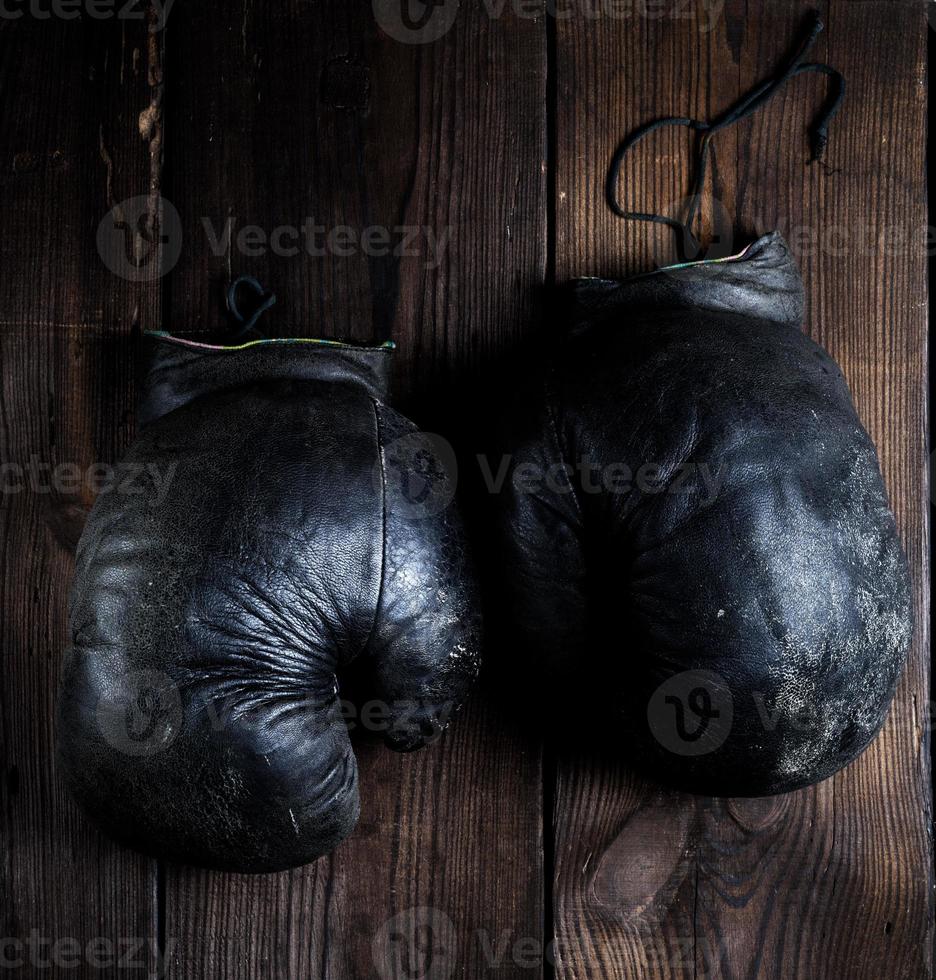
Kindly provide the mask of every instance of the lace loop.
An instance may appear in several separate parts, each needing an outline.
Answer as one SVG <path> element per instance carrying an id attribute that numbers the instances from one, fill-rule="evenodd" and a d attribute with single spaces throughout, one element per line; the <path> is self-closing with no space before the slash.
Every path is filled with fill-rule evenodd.
<path id="1" fill-rule="evenodd" d="M 811 147 L 811 163 L 820 160 L 827 144 L 829 125 L 839 109 L 845 93 L 845 79 L 837 70 L 826 64 L 802 61 L 825 26 L 817 13 L 810 17 L 808 33 L 794 55 L 778 73 L 759 84 L 713 121 L 698 120 L 687 117 L 665 117 L 643 125 L 628 136 L 617 148 L 610 164 L 606 184 L 606 196 L 609 206 L 619 217 L 662 224 L 681 232 L 694 251 L 698 252 L 699 244 L 692 230 L 699 216 L 714 136 L 720 131 L 750 116 L 769 102 L 788 80 L 802 73 L 818 72 L 831 78 L 829 95 L 818 117 L 809 128 Z M 618 201 L 618 187 L 624 158 L 633 147 L 652 132 L 667 126 L 685 126 L 702 134 L 697 155 L 696 172 L 685 221 L 659 214 L 625 210 Z"/>
<path id="2" fill-rule="evenodd" d="M 276 303 L 277 299 L 275 293 L 266 291 L 259 281 L 253 277 L 244 275 L 239 277 L 232 282 L 227 293 L 227 309 L 237 325 L 230 334 L 230 340 L 235 340 L 244 336 L 251 331 L 256 331 L 256 324 L 260 317 Z M 259 302 L 249 317 L 245 317 L 237 302 L 237 292 L 243 286 L 247 286 L 259 298 Z"/>

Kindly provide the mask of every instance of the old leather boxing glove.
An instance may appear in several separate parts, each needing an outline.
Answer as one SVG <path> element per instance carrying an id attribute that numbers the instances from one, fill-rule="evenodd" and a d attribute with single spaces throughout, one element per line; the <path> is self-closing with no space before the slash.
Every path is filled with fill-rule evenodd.
<path id="1" fill-rule="evenodd" d="M 59 703 L 58 742 L 61 765 L 82 807 L 110 834 L 149 854 L 238 872 L 272 871 L 306 863 L 334 848 L 352 830 L 359 812 L 356 763 L 348 737 L 348 706 L 340 703 L 336 675 L 353 660 L 369 684 L 369 720 L 396 750 L 416 749 L 438 732 L 464 696 L 478 666 L 478 621 L 474 584 L 448 477 L 430 441 L 386 404 L 389 345 L 368 348 L 308 340 L 264 341 L 224 347 L 159 334 L 147 337 L 139 436 L 119 468 L 136 479 L 117 481 L 98 498 L 80 541 L 70 609 L 71 647 L 67 652 Z"/>
<path id="2" fill-rule="evenodd" d="M 802 333 L 803 291 L 798 271 L 779 234 L 763 236 L 740 255 L 676 266 L 620 282 L 592 279 L 575 282 L 570 334 L 555 353 L 539 390 L 515 416 L 507 442 L 511 465 L 499 505 L 507 618 L 527 655 L 527 681 L 542 677 L 565 740 L 599 729 L 602 746 L 678 787 L 714 795 L 767 795 L 818 782 L 857 757 L 882 725 L 910 641 L 911 607 L 908 573 L 871 440 L 859 422 L 842 373 L 826 352 Z M 808 71 L 830 79 L 829 98 L 810 132 L 814 159 L 820 158 L 846 86 L 833 67 L 803 60 L 824 25 L 812 14 L 805 39 L 781 70 L 711 122 L 674 116 L 638 128 L 618 149 L 609 173 L 608 202 L 619 216 L 674 226 L 691 245 L 714 134 L 764 106 L 790 78 Z M 687 126 L 701 135 L 697 172 L 684 223 L 674 217 L 627 210 L 618 201 L 619 164 L 629 150 L 660 126 Z"/>
<path id="3" fill-rule="evenodd" d="M 613 703 L 612 750 L 677 787 L 717 795 L 763 795 L 793 789 L 827 777 L 862 752 L 884 721 L 912 632 L 908 573 L 871 440 L 856 415 L 845 380 L 829 353 L 802 333 L 803 290 L 797 269 L 780 235 L 771 233 L 728 261 L 689 264 L 622 281 L 578 281 L 573 326 L 525 415 L 516 417 L 509 443 L 511 466 L 501 502 L 504 584 L 510 614 L 528 652 L 531 674 L 548 676 L 564 728 L 587 726 Z"/>

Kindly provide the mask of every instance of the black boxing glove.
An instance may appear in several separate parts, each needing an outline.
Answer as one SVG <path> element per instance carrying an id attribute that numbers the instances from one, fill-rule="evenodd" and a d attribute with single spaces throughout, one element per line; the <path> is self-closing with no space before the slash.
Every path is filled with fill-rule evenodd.
<path id="1" fill-rule="evenodd" d="M 859 754 L 882 726 L 911 637 L 911 601 L 907 565 L 890 512 L 873 444 L 856 415 L 843 375 L 826 351 L 801 332 L 803 292 L 799 274 L 780 235 L 772 233 L 728 261 L 684 265 L 623 281 L 583 280 L 576 284 L 571 334 L 553 355 L 546 379 L 513 424 L 507 445 L 512 465 L 499 502 L 506 607 L 528 656 L 529 677 L 543 676 L 559 704 L 558 725 L 590 728 L 596 717 L 613 706 L 612 750 L 670 784 L 712 795 L 768 795 L 824 780 Z"/>
<path id="2" fill-rule="evenodd" d="M 325 341 L 262 341 L 223 347 L 162 335 L 147 335 L 139 434 L 111 487 L 98 498 L 80 541 L 70 609 L 71 648 L 67 651 L 59 701 L 58 749 L 62 770 L 81 805 L 111 836 L 158 857 L 228 870 L 260 873 L 304 864 L 333 849 L 353 829 L 359 810 L 356 766 L 335 674 L 353 661 L 382 710 L 356 722 L 383 729 L 388 745 L 402 751 L 418 748 L 442 729 L 477 673 L 479 649 L 476 590 L 449 478 L 431 442 L 385 403 L 390 346 L 365 348 Z"/>

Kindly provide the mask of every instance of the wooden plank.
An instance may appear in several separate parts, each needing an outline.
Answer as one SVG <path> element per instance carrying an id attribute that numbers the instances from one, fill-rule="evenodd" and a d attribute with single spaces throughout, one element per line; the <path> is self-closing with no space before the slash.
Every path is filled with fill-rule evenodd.
<path id="1" fill-rule="evenodd" d="M 931 977 L 932 867 L 927 719 L 929 635 L 925 418 L 926 326 L 924 132 L 926 23 L 917 3 L 832 0 L 826 14 L 827 31 L 814 53 L 843 71 L 850 87 L 822 166 L 807 167 L 806 124 L 822 99 L 817 79 L 798 78 L 773 104 L 718 146 L 719 173 L 714 193 L 747 232 L 779 228 L 798 248 L 808 296 L 807 328 L 841 363 L 864 422 L 875 440 L 913 574 L 917 629 L 912 653 L 884 732 L 855 764 L 818 787 L 767 800 L 704 799 L 663 791 L 599 757 L 562 755 L 557 762 L 555 883 L 557 978 L 821 978 Z M 811 4 L 750 4 L 732 0 L 718 14 L 713 31 L 700 31 L 707 9 L 699 2 L 685 21 L 671 4 L 656 18 L 586 20 L 576 16 L 557 22 L 557 276 L 628 273 L 676 258 L 668 230 L 614 219 L 603 204 L 601 187 L 616 142 L 640 123 L 664 114 L 713 114 L 770 71 Z M 680 198 L 688 187 L 686 136 L 674 130 L 628 162 L 625 181 L 648 211 Z"/>
<path id="2" fill-rule="evenodd" d="M 114 463 L 128 441 L 130 417 L 133 331 L 159 322 L 159 296 L 154 284 L 129 281 L 113 273 L 96 250 L 96 229 L 114 203 L 146 193 L 159 167 L 139 133 L 138 115 L 150 102 L 147 25 L 142 21 L 41 20 L 26 11 L 19 20 L 0 19 L 0 196 L 3 202 L 0 253 L 0 462 L 4 466 L 0 499 L 0 650 L 3 662 L 0 709 L 0 972 L 33 977 L 49 970 L 74 976 L 151 976 L 159 958 L 155 863 L 111 844 L 80 815 L 55 771 L 53 756 L 54 705 L 62 656 L 67 642 L 66 605 L 75 545 L 102 471 L 92 467 Z"/>
<path id="3" fill-rule="evenodd" d="M 396 339 L 396 400 L 428 428 L 442 430 L 448 407 L 488 361 L 532 323 L 532 296 L 545 267 L 545 23 L 516 15 L 508 8 L 499 20 L 463 4 L 451 30 L 432 44 L 404 44 L 375 23 L 371 3 L 255 4 L 188 3 L 173 10 L 167 73 L 167 194 L 178 207 L 186 233 L 181 259 L 169 278 L 172 325 L 210 329 L 219 325 L 221 292 L 232 274 L 252 273 L 281 297 L 268 322 L 277 333 Z M 482 694 L 461 714 L 439 745 L 403 758 L 375 744 L 357 745 L 363 810 L 357 830 L 331 857 L 284 875 L 242 878 L 167 867 L 167 935 L 175 940 L 172 976 L 361 978 L 403 976 L 398 959 L 415 945 L 413 968 L 453 969 L 458 976 L 536 976 L 543 942 L 540 748 L 516 732 Z M 326 255 L 276 255 L 271 244 L 251 255 L 235 240 L 219 249 L 211 242 L 228 217 L 264 231 L 312 222 L 325 228 L 312 243 L 320 249 L 329 230 L 348 227 Z M 392 252 L 381 256 L 363 244 L 362 231 L 387 228 Z M 486 393 L 478 388 L 456 407 L 466 417 Z M 404 234 L 415 235 L 415 254 L 393 255 Z M 428 245 L 446 243 L 437 256 Z"/>

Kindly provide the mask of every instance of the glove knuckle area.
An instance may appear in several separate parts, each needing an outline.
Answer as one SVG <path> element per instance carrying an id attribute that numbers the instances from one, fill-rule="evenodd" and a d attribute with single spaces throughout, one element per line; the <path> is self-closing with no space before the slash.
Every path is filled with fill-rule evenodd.
<path id="1" fill-rule="evenodd" d="M 59 758 L 76 795 L 87 811 L 114 836 L 157 856 L 224 869 L 248 871 L 275 870 L 311 860 L 334 847 L 353 828 L 359 808 L 356 764 L 342 719 L 332 703 L 323 703 L 295 690 L 265 688 L 262 682 L 231 681 L 219 687 L 201 674 L 156 660 L 160 667 L 145 666 L 139 648 L 129 657 L 125 651 L 102 648 L 70 651 L 59 712 Z"/>
<path id="2" fill-rule="evenodd" d="M 373 479 L 377 456 L 369 398 L 342 390 L 331 401 L 293 383 L 209 396 L 177 409 L 148 426 L 126 459 L 174 475 L 165 493 L 101 497 L 90 519 L 72 598 L 73 648 L 67 653 L 59 716 L 59 758 L 80 803 L 109 833 L 139 849 L 169 859 L 229 870 L 271 871 L 303 864 L 333 849 L 353 829 L 359 810 L 356 764 L 337 696 L 336 666 L 362 648 L 374 617 L 380 579 L 382 511 L 379 489 Z"/>
<path id="3" fill-rule="evenodd" d="M 362 666 L 367 675 L 362 686 L 386 707 L 385 743 L 401 752 L 419 748 L 438 737 L 463 703 L 479 671 L 482 627 L 474 568 L 462 519 L 455 499 L 456 463 L 449 444 L 420 432 L 409 421 L 386 407 L 378 404 L 376 411 L 384 473 L 383 563 L 380 596 Z"/>

